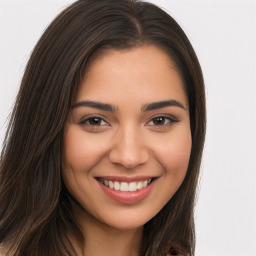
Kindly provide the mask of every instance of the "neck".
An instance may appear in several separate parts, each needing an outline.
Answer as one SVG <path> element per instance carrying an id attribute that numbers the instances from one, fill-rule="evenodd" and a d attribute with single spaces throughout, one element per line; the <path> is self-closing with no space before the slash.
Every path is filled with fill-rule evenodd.
<path id="1" fill-rule="evenodd" d="M 143 227 L 127 230 L 120 230 L 107 225 L 99 221 L 90 215 L 87 214 L 81 218 L 81 226 L 84 234 L 85 240 L 85 247 L 83 253 L 81 253 L 81 256 L 88 256 L 86 255 L 95 256 L 103 255 L 106 256 L 139 256 L 140 248 L 142 240 Z"/>

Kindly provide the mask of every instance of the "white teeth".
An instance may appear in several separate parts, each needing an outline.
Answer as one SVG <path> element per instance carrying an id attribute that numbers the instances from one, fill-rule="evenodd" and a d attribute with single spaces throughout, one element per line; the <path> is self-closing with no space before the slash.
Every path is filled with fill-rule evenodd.
<path id="1" fill-rule="evenodd" d="M 128 188 L 128 189 L 130 192 L 137 191 L 137 186 L 136 182 L 130 182 Z"/>
<path id="2" fill-rule="evenodd" d="M 142 181 L 140 181 L 137 185 L 137 189 L 142 189 Z"/>
<path id="3" fill-rule="evenodd" d="M 127 182 L 121 182 L 120 191 L 126 192 L 129 191 L 129 186 Z"/>
<path id="4" fill-rule="evenodd" d="M 109 181 L 109 188 L 113 189 L 114 187 L 114 185 L 112 181 Z"/>
<path id="5" fill-rule="evenodd" d="M 152 179 L 150 179 L 142 181 L 134 181 L 129 183 L 127 182 L 122 182 L 106 180 L 100 179 L 101 183 L 102 183 L 106 186 L 110 188 L 118 191 L 127 192 L 129 191 L 132 192 L 139 190 L 148 186 L 150 183 Z"/>
<path id="6" fill-rule="evenodd" d="M 148 184 L 147 180 L 146 180 L 142 182 L 142 186 L 143 188 L 147 186 Z"/>
<path id="7" fill-rule="evenodd" d="M 120 185 L 119 182 L 115 181 L 114 184 L 114 188 L 115 190 L 119 190 L 120 189 Z"/>

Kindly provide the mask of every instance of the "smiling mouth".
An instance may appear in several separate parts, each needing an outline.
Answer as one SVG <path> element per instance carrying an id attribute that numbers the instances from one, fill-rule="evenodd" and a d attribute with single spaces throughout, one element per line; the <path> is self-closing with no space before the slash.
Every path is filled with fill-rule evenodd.
<path id="1" fill-rule="evenodd" d="M 153 178 L 137 181 L 128 182 L 111 180 L 104 179 L 99 177 L 99 178 L 96 179 L 98 180 L 105 186 L 113 190 L 124 192 L 133 192 L 138 191 L 146 187 L 152 183 L 156 178 Z"/>

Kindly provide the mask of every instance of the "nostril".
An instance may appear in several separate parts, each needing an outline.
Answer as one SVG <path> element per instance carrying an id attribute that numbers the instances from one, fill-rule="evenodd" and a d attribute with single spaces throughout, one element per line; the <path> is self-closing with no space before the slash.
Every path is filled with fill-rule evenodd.
<path id="1" fill-rule="evenodd" d="M 109 158 L 112 163 L 120 165 L 127 170 L 132 169 L 139 165 L 145 164 L 149 159 L 149 153 L 146 147 L 140 146 L 133 147 L 129 144 L 130 145 L 119 144 L 109 152 Z"/>
<path id="2" fill-rule="evenodd" d="M 109 157 L 110 160 L 113 164 L 120 165 L 124 168 L 127 169 L 132 169 L 139 165 L 143 164 L 147 162 L 147 157 L 145 157 L 143 152 L 128 152 L 128 150 L 121 150 L 115 149 L 110 152 Z"/>
<path id="3" fill-rule="evenodd" d="M 121 166 L 122 168 L 126 170 L 131 170 L 133 169 L 138 165 L 140 164 L 131 163 L 124 161 L 119 161 L 121 162 L 116 162 L 113 164 Z"/>

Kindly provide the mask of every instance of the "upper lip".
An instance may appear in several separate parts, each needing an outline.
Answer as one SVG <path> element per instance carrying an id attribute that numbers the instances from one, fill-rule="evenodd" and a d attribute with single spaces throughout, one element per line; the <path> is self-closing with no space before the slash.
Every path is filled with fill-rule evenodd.
<path id="1" fill-rule="evenodd" d="M 154 176 L 132 176 L 134 177 L 126 176 L 99 176 L 95 178 L 106 180 L 123 182 L 127 182 L 130 183 L 128 182 L 139 181 L 143 181 L 156 178 L 158 177 Z"/>

